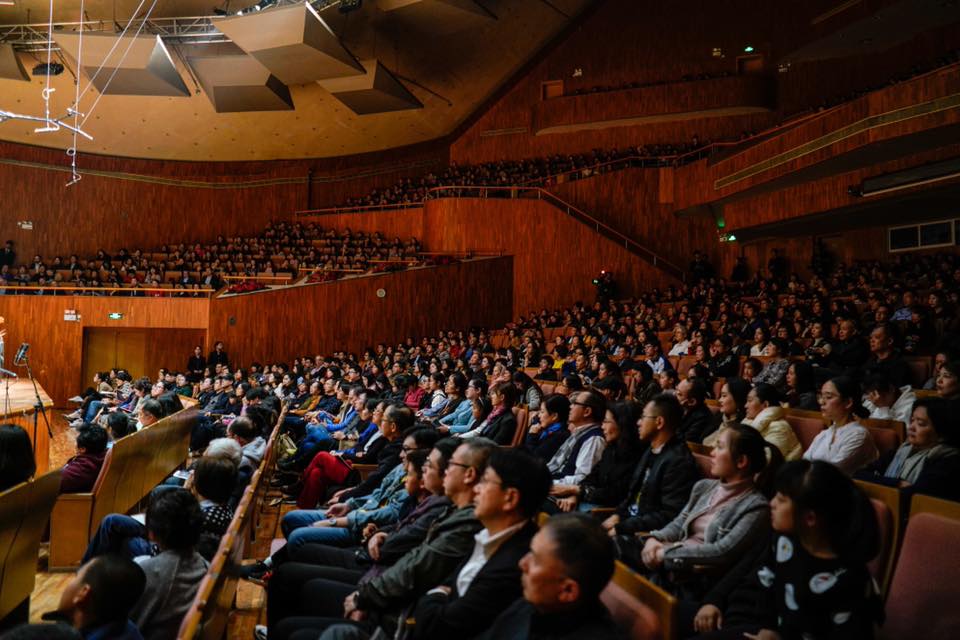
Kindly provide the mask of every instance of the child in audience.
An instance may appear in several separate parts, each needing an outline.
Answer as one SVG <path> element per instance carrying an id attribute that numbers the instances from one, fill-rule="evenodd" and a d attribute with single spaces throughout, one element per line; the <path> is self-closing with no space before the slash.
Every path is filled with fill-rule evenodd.
<path id="1" fill-rule="evenodd" d="M 693 621 L 694 629 L 712 640 L 751 638 L 871 638 L 881 605 L 866 564 L 879 553 L 879 535 L 875 512 L 868 498 L 839 468 L 826 462 L 802 460 L 787 463 L 775 479 L 776 494 L 770 503 L 773 534 L 771 542 L 763 548 L 759 557 L 748 552 L 723 582 L 736 585 L 729 589 L 724 586 L 707 594 Z"/>

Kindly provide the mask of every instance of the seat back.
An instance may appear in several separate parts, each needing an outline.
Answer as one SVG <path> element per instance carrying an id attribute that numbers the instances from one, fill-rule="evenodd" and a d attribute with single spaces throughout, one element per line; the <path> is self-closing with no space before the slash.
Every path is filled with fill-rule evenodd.
<path id="1" fill-rule="evenodd" d="M 650 582 L 645 578 L 634 572 L 618 560 L 613 578 L 601 594 L 601 600 L 608 609 L 613 619 L 626 633 L 632 640 L 671 640 L 674 634 L 676 613 L 676 598 Z"/>
<path id="2" fill-rule="evenodd" d="M 686 355 L 679 358 L 676 368 L 678 374 L 681 379 L 687 378 L 687 373 L 692 366 L 696 363 L 696 357 L 692 355 Z"/>
<path id="3" fill-rule="evenodd" d="M 909 637 L 922 629 L 923 637 L 936 638 L 952 638 L 960 627 L 960 609 L 956 606 L 960 593 L 960 563 L 953 561 L 951 552 L 960 536 L 960 506 L 931 498 L 917 499 L 921 496 L 914 496 L 911 512 L 889 590 L 886 608 L 886 620 L 879 633 L 880 640 Z"/>
<path id="4" fill-rule="evenodd" d="M 40 541 L 59 491 L 61 471 L 57 470 L 14 487 L 0 494 L 0 593 L 0 620 L 6 616 L 30 596 L 34 589 Z"/>
<path id="5" fill-rule="evenodd" d="M 826 427 L 820 414 L 815 412 L 804 412 L 791 410 L 787 412 L 785 418 L 793 430 L 801 444 L 804 451 L 808 449 L 817 435 Z"/>
<path id="6" fill-rule="evenodd" d="M 910 382 L 912 387 L 917 388 L 921 388 L 931 375 L 932 369 L 932 364 L 930 356 L 907 356 L 904 359 L 910 374 Z"/>
<path id="7" fill-rule="evenodd" d="M 868 567 L 872 575 L 881 589 L 881 594 L 885 596 L 889 585 L 899 538 L 900 509 L 901 495 L 897 488 L 868 482 L 856 481 L 858 485 L 870 498 L 876 514 L 880 537 L 880 547 L 877 557 L 870 561 Z"/>
<path id="8" fill-rule="evenodd" d="M 524 441 L 529 425 L 529 413 L 528 409 L 521 407 L 514 407 L 513 412 L 515 416 L 517 424 L 513 439 L 511 443 L 511 447 L 518 447 Z"/>

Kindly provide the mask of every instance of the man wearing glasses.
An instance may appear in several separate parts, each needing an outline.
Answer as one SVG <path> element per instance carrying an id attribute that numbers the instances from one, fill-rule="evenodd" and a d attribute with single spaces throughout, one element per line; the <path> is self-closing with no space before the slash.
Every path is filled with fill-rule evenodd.
<path id="1" fill-rule="evenodd" d="M 594 466 L 602 455 L 606 444 L 601 425 L 606 411 L 606 402 L 602 395 L 593 391 L 582 391 L 572 395 L 569 419 L 568 420 L 570 436 L 560 447 L 548 463 L 548 467 L 555 484 L 579 485 L 586 476 L 590 474 Z"/>

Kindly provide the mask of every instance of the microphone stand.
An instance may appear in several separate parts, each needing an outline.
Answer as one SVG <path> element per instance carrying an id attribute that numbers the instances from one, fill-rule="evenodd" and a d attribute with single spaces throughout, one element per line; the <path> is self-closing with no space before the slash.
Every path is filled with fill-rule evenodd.
<path id="1" fill-rule="evenodd" d="M 33 432 L 34 454 L 36 454 L 36 448 L 38 425 L 38 413 L 42 415 L 44 420 L 50 441 L 52 441 L 53 437 L 52 429 L 48 419 L 41 399 L 36 381 L 33 376 L 29 361 L 29 357 L 25 354 L 22 359 L 23 363 L 27 370 L 28 376 L 32 384 L 35 394 L 35 400 L 33 418 Z"/>

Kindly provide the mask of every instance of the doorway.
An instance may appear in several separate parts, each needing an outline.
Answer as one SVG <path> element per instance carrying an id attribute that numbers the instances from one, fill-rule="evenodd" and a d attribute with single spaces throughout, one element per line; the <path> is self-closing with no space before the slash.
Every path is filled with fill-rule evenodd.
<path id="1" fill-rule="evenodd" d="M 107 371 L 113 368 L 122 368 L 127 370 L 134 380 L 144 375 L 153 380 L 161 367 L 177 371 L 183 370 L 195 346 L 204 344 L 206 330 L 200 329 L 151 329 L 94 327 L 84 329 L 82 359 L 82 373 L 81 390 L 91 386 L 94 374 L 99 371 Z"/>

